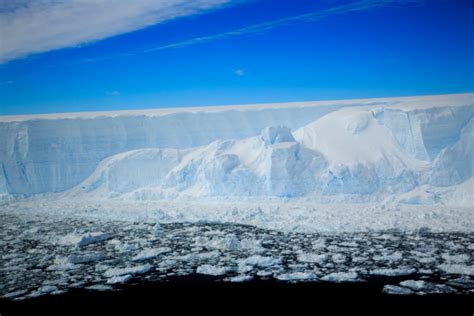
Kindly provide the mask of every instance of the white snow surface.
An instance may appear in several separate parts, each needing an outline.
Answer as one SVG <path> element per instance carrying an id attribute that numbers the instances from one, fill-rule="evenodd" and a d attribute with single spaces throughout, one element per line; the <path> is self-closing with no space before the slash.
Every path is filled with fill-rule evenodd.
<path id="1" fill-rule="evenodd" d="M 70 215 L 74 208 L 80 216 L 106 216 L 162 221 L 227 221 L 281 229 L 340 231 L 383 229 L 416 229 L 473 231 L 474 187 L 472 171 L 474 163 L 474 94 L 452 95 L 258 105 L 114 112 L 56 114 L 32 116 L 0 117 L 0 200 L 2 211 L 18 213 L 29 211 Z M 74 241 L 79 246 L 106 240 L 109 236 L 84 236 Z"/>

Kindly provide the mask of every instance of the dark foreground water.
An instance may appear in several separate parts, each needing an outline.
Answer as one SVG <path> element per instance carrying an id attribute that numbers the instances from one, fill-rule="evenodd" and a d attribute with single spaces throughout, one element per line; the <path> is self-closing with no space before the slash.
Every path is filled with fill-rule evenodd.
<path id="1" fill-rule="evenodd" d="M 457 233 L 433 233 L 422 231 L 414 233 L 382 232 L 324 234 L 281 232 L 233 224 L 189 223 L 163 224 L 89 220 L 71 218 L 58 220 L 0 215 L 0 313 L 4 315 L 24 309 L 48 309 L 66 307 L 84 308 L 157 305 L 166 307 L 178 298 L 184 303 L 172 306 L 177 309 L 205 304 L 209 308 L 220 302 L 238 308 L 251 302 L 275 308 L 291 301 L 294 307 L 327 305 L 335 299 L 341 303 L 330 305 L 335 309 L 364 308 L 382 302 L 394 309 L 401 308 L 406 303 L 420 305 L 425 311 L 443 308 L 472 315 L 474 287 L 473 235 Z"/>
<path id="2" fill-rule="evenodd" d="M 270 313 L 288 313 L 292 315 L 305 314 L 326 315 L 344 313 L 352 314 L 357 313 L 384 315 L 392 314 L 405 315 L 419 314 L 424 315 L 473 315 L 473 295 L 446 294 L 399 296 L 385 294 L 381 290 L 387 282 L 402 281 L 404 278 L 373 278 L 367 282 L 349 283 L 323 283 L 319 282 L 289 283 L 273 280 L 254 280 L 243 283 L 216 282 L 215 278 L 197 275 L 178 277 L 172 277 L 164 282 L 155 282 L 143 281 L 120 286 L 116 289 L 108 291 L 94 291 L 83 289 L 73 289 L 63 294 L 45 296 L 18 301 L 0 300 L 1 315 L 39 314 L 37 313 L 66 315 L 74 312 L 86 315 L 107 312 L 125 312 L 134 315 L 138 312 L 145 312 L 155 314 L 166 314 L 162 311 L 201 313 L 216 313 L 221 315 L 231 313 L 252 313 L 259 311 Z"/>

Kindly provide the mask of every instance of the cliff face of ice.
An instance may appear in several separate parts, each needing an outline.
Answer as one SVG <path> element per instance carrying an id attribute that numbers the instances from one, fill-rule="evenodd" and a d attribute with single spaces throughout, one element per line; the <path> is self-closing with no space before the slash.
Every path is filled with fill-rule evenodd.
<path id="1" fill-rule="evenodd" d="M 0 159 L 3 175 L 7 180 L 7 191 L 12 194 L 20 194 L 29 195 L 39 193 L 64 191 L 78 184 L 89 176 L 102 160 L 112 155 L 136 149 L 157 147 L 164 148 L 188 148 L 205 145 L 219 139 L 238 139 L 258 135 L 263 128 L 274 125 L 284 125 L 290 128 L 298 128 L 330 112 L 345 106 L 354 106 L 347 102 L 340 104 L 293 104 L 279 106 L 233 107 L 181 110 L 164 110 L 133 112 L 100 113 L 38 116 L 9 118 L 0 118 Z"/>
<path id="2" fill-rule="evenodd" d="M 241 140 L 216 141 L 206 146 L 190 150 L 164 149 L 144 149 L 116 155 L 103 161 L 92 175 L 79 186 L 67 193 L 74 195 L 88 194 L 98 197 L 111 197 L 127 193 L 131 197 L 142 199 L 174 197 L 181 195 L 188 197 L 213 196 L 281 196 L 286 197 L 299 196 L 314 191 L 316 179 L 326 163 L 321 155 L 302 146 L 295 141 L 289 129 L 284 127 L 271 127 L 263 129 L 261 135 Z"/>
<path id="3" fill-rule="evenodd" d="M 372 196 L 397 194 L 406 196 L 401 201 L 439 200 L 438 195 L 419 193 L 432 191 L 432 187 L 457 187 L 465 191 L 472 176 L 474 94 L 459 95 L 331 102 L 327 104 L 297 104 L 257 107 L 237 107 L 153 112 L 149 113 L 95 114 L 34 118 L 0 119 L 2 172 L 0 176 L 0 193 L 29 195 L 44 192 L 67 191 L 66 196 L 115 197 L 141 199 L 152 199 L 186 197 L 320 197 L 348 196 L 355 200 L 366 200 Z M 455 191 L 449 197 L 464 195 Z"/>
<path id="4" fill-rule="evenodd" d="M 436 158 L 434 161 L 431 176 L 430 183 L 437 186 L 448 186 L 458 184 L 465 181 L 473 176 L 474 156 L 474 119 L 471 118 L 469 122 L 462 130 L 458 139 L 455 143 L 444 148 Z"/>

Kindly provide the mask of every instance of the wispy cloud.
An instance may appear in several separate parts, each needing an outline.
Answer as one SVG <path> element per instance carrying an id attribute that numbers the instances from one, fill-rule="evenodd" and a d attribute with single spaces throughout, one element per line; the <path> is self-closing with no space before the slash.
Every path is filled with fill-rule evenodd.
<path id="1" fill-rule="evenodd" d="M 244 70 L 242 69 L 236 69 L 234 72 L 235 75 L 238 76 L 244 76 L 245 74 Z"/>
<path id="2" fill-rule="evenodd" d="M 138 0 L 128 1 L 106 0 L 1 0 L 0 5 L 0 64 L 32 54 L 83 44 L 139 29 L 175 18 L 199 13 L 228 3 L 232 0 Z"/>
<path id="3" fill-rule="evenodd" d="M 361 0 L 317 11 L 299 15 L 287 17 L 270 21 L 260 23 L 221 33 L 205 36 L 192 38 L 187 40 L 170 43 L 152 48 L 144 51 L 146 53 L 180 47 L 205 43 L 228 38 L 264 32 L 275 28 L 284 26 L 299 22 L 307 22 L 316 21 L 332 15 L 337 15 L 360 11 L 364 11 L 391 5 L 419 5 L 423 4 L 426 0 Z"/>
<path id="4" fill-rule="evenodd" d="M 115 90 L 111 91 L 107 91 L 106 94 L 108 96 L 117 97 L 115 96 L 119 96 L 122 94 L 119 91 Z"/>
<path id="5" fill-rule="evenodd" d="M 0 86 L 5 85 L 9 85 L 14 83 L 16 81 L 10 80 L 6 81 L 0 82 Z"/>

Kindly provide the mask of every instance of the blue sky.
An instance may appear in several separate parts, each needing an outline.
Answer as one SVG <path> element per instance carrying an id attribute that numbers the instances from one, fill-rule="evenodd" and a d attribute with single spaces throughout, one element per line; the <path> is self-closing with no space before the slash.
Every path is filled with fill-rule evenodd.
<path id="1" fill-rule="evenodd" d="M 55 7 L 48 1 L 5 0 L 0 7 L 0 115 L 17 114 L 109 110 L 297 101 L 474 92 L 474 2 L 467 0 L 446 1 L 438 0 L 361 0 L 353 1 L 203 0 L 192 1 L 176 0 L 165 2 L 157 0 L 118 1 L 98 0 L 92 5 L 80 0 L 58 1 Z"/>

